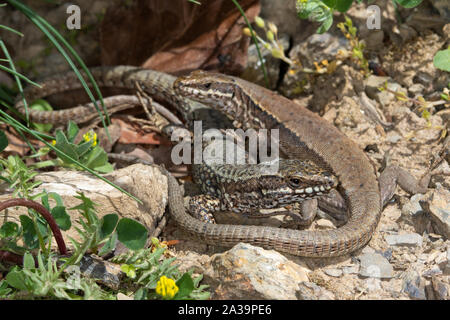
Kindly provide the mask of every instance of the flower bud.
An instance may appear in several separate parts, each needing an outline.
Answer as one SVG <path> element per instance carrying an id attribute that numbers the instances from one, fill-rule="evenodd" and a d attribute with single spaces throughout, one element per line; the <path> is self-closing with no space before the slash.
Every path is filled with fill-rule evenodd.
<path id="1" fill-rule="evenodd" d="M 255 22 L 258 27 L 263 28 L 265 27 L 265 23 L 263 19 L 261 17 L 257 16 L 255 18 Z"/>
<path id="2" fill-rule="evenodd" d="M 249 28 L 243 28 L 243 34 L 247 36 L 251 37 L 251 32 Z"/>
<path id="3" fill-rule="evenodd" d="M 271 22 L 268 22 L 268 26 L 269 30 L 275 34 L 277 34 L 277 28 L 275 24 Z"/>
<path id="4" fill-rule="evenodd" d="M 268 32 L 267 30 L 266 36 L 267 40 L 271 42 L 272 41 L 274 40 L 274 36 L 273 32 L 269 30 Z"/>

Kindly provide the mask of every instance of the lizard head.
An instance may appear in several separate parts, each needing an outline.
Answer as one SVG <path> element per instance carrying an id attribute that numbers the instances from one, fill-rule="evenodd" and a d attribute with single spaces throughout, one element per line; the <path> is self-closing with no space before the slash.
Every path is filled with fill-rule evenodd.
<path id="1" fill-rule="evenodd" d="M 173 87 L 176 93 L 183 96 L 209 105 L 216 108 L 218 107 L 225 108 L 229 105 L 235 96 L 236 88 L 235 84 L 236 80 L 232 77 L 221 74 L 198 70 L 188 74 L 190 75 L 180 77 L 174 82 Z"/>

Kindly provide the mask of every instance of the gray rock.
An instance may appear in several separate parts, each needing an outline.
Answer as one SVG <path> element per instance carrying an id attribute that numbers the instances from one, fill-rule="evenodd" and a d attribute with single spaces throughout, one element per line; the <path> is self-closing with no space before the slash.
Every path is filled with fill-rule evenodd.
<path id="1" fill-rule="evenodd" d="M 437 184 L 437 188 L 435 190 L 432 194 L 432 198 L 427 208 L 429 212 L 432 223 L 433 228 L 437 234 L 441 235 L 448 239 L 450 236 L 450 191 L 446 189 L 439 184 Z"/>
<path id="2" fill-rule="evenodd" d="M 447 262 L 445 267 L 444 268 L 444 272 L 447 276 L 448 275 L 450 274 L 450 246 L 448 246 L 447 249 L 446 256 Z"/>
<path id="3" fill-rule="evenodd" d="M 312 282 L 303 282 L 299 284 L 299 289 L 296 294 L 297 295 L 297 299 L 302 300 L 333 300 L 335 299 L 334 294 Z"/>
<path id="4" fill-rule="evenodd" d="M 439 12 L 439 13 L 441 16 L 442 17 L 448 21 L 450 21 L 450 2 L 447 0 L 435 0 L 430 2 Z"/>
<path id="5" fill-rule="evenodd" d="M 382 278 L 387 279 L 393 277 L 393 266 L 389 263 L 387 259 L 380 254 L 376 253 L 366 253 L 358 256 L 359 261 L 360 259 L 361 267 L 359 273 L 360 276 L 366 277 L 377 278 Z"/>
<path id="6" fill-rule="evenodd" d="M 450 298 L 450 289 L 449 278 L 447 275 L 446 277 L 440 276 L 433 276 L 431 282 L 432 282 L 432 286 L 434 293 L 435 299 L 442 300 L 449 300 Z"/>
<path id="7" fill-rule="evenodd" d="M 214 292 L 213 299 L 281 299 L 288 300 L 297 299 L 297 293 L 300 288 L 300 283 L 309 281 L 307 274 L 308 270 L 289 260 L 278 252 L 272 250 L 268 250 L 248 244 L 240 243 L 231 249 L 221 254 L 216 254 L 211 257 L 211 263 L 205 274 L 219 284 Z"/>
<path id="8" fill-rule="evenodd" d="M 313 62 L 319 62 L 323 60 L 333 61 L 334 60 L 339 50 L 350 50 L 349 41 L 342 35 L 337 36 L 327 32 L 322 34 L 314 34 L 309 37 L 303 42 L 293 48 L 290 55 L 291 57 L 300 60 L 305 67 L 314 68 Z"/>
<path id="9" fill-rule="evenodd" d="M 323 270 L 325 274 L 326 274 L 333 277 L 338 277 L 342 276 L 343 272 L 341 269 L 331 268 L 332 269 L 327 269 Z"/>
<path id="10" fill-rule="evenodd" d="M 357 265 L 353 265 L 351 266 L 344 266 L 342 269 L 343 273 L 346 274 L 357 274 L 359 271 L 359 266 Z"/>
<path id="11" fill-rule="evenodd" d="M 415 270 L 410 270 L 412 271 L 405 272 L 403 280 L 402 289 L 402 291 L 407 293 L 411 299 L 420 300 L 424 300 L 426 299 L 425 288 L 425 282 Z"/>
<path id="12" fill-rule="evenodd" d="M 365 81 L 365 91 L 368 97 L 375 100 L 379 102 L 384 106 L 396 99 L 394 94 L 385 90 L 380 91 L 379 88 L 384 87 L 387 82 L 387 88 L 393 91 L 401 91 L 406 92 L 399 84 L 393 81 L 390 77 L 386 77 L 371 75 Z"/>
<path id="13" fill-rule="evenodd" d="M 392 235 L 386 235 L 385 238 L 386 242 L 391 246 L 409 246 L 411 247 L 422 246 L 423 239 L 422 236 L 416 233 L 408 233 L 410 234 Z"/>
<path id="14" fill-rule="evenodd" d="M 424 89 L 424 85 L 417 83 L 409 87 L 408 86 L 408 90 L 411 94 L 415 95 L 419 95 L 423 94 L 425 87 Z"/>
<path id="15" fill-rule="evenodd" d="M 440 267 L 436 265 L 431 268 L 432 269 L 427 270 L 422 273 L 422 276 L 426 278 L 431 278 L 433 276 L 442 274 L 442 270 L 439 268 Z"/>

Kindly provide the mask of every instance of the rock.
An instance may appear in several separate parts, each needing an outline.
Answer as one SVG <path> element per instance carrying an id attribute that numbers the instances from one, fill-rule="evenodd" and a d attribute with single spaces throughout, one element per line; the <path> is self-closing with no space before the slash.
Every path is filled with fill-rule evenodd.
<path id="1" fill-rule="evenodd" d="M 422 236 L 416 233 L 409 233 L 411 234 L 391 235 L 386 235 L 385 238 L 386 242 L 391 246 L 407 246 L 411 247 L 422 246 L 423 239 Z"/>
<path id="2" fill-rule="evenodd" d="M 415 96 L 419 95 L 423 95 L 422 94 L 425 88 L 424 85 L 423 85 L 419 83 L 416 83 L 409 87 L 408 86 L 408 91 Z"/>
<path id="3" fill-rule="evenodd" d="M 442 270 L 436 265 L 434 265 L 431 269 L 427 270 L 422 273 L 422 276 L 426 278 L 431 278 L 433 276 L 442 274 Z"/>
<path id="4" fill-rule="evenodd" d="M 428 231 L 430 222 L 424 209 L 422 206 L 422 203 L 426 203 L 430 197 L 428 192 L 427 194 L 417 194 L 412 196 L 409 201 L 408 201 L 402 206 L 401 213 L 401 219 L 409 223 L 415 227 L 415 231 L 422 234 L 424 231 Z"/>
<path id="5" fill-rule="evenodd" d="M 339 50 L 350 50 L 349 41 L 342 35 L 338 36 L 328 32 L 321 34 L 313 34 L 304 41 L 293 47 L 290 53 L 291 59 L 296 59 L 302 62 L 303 67 L 314 68 L 314 62 L 320 62 L 324 60 L 332 61 L 336 59 L 336 56 Z"/>
<path id="6" fill-rule="evenodd" d="M 433 290 L 435 297 L 435 299 L 442 300 L 450 300 L 450 291 L 449 276 L 433 276 L 431 280 Z"/>
<path id="7" fill-rule="evenodd" d="M 390 143 L 396 143 L 402 139 L 403 137 L 394 131 L 389 131 L 391 132 L 388 132 L 386 137 L 386 141 Z"/>
<path id="8" fill-rule="evenodd" d="M 393 277 L 393 266 L 389 263 L 387 259 L 380 254 L 376 253 L 366 253 L 357 257 L 360 261 L 361 265 L 359 275 L 365 277 L 377 278 L 381 278 L 388 279 Z"/>
<path id="9" fill-rule="evenodd" d="M 450 246 L 447 247 L 446 256 L 446 264 L 443 271 L 446 275 L 450 275 Z"/>
<path id="10" fill-rule="evenodd" d="M 167 188 L 167 177 L 155 166 L 148 166 L 137 164 L 116 171 L 104 176 L 110 181 L 120 186 L 141 200 L 143 204 L 141 205 L 125 194 L 87 172 L 73 171 L 59 171 L 42 173 L 36 176 L 35 180 L 44 182 L 33 191 L 33 195 L 45 191 L 58 193 L 61 197 L 65 206 L 69 208 L 79 204 L 81 200 L 74 198 L 78 192 L 82 192 L 96 204 L 97 213 L 99 217 L 112 213 L 116 213 L 120 216 L 134 219 L 145 225 L 151 234 L 155 229 L 164 214 L 168 199 Z M 79 241 L 81 240 L 78 233 L 72 228 L 62 234 L 66 243 L 70 244 L 68 237 L 72 237 Z M 10 217 L 16 218 L 27 211 L 23 207 L 9 209 Z M 77 220 L 79 216 L 76 210 L 66 210 L 71 217 L 72 224 L 79 227 Z M 11 194 L 1 194 L 0 201 L 10 198 Z M 50 198 L 50 205 L 55 206 L 54 200 Z"/>
<path id="11" fill-rule="evenodd" d="M 380 76 L 370 75 L 365 81 L 365 91 L 368 97 L 375 100 L 379 102 L 384 106 L 396 99 L 394 94 L 385 90 L 380 91 L 379 88 L 384 87 L 386 83 L 389 90 L 396 91 L 401 91 L 406 92 L 399 84 L 395 82 L 389 77 L 384 77 Z"/>
<path id="12" fill-rule="evenodd" d="M 359 266 L 355 264 L 355 265 L 350 266 L 346 266 L 342 267 L 343 274 L 357 274 L 359 271 Z"/>
<path id="13" fill-rule="evenodd" d="M 426 299 L 425 290 L 425 282 L 415 270 L 410 270 L 412 271 L 405 272 L 403 280 L 402 289 L 402 291 L 407 293 L 411 299 L 418 300 L 424 300 Z"/>
<path id="14" fill-rule="evenodd" d="M 335 299 L 335 298 L 334 294 L 312 282 L 301 282 L 299 285 L 299 289 L 297 292 L 297 299 L 302 300 L 331 300 Z"/>
<path id="15" fill-rule="evenodd" d="M 441 184 L 437 184 L 436 189 L 432 193 L 431 200 L 427 206 L 427 210 L 432 223 L 433 228 L 437 234 L 441 235 L 448 239 L 450 238 L 450 191 L 444 188 Z"/>
<path id="16" fill-rule="evenodd" d="M 289 260 L 278 252 L 271 250 L 267 250 L 244 243 L 239 243 L 229 250 L 221 254 L 216 254 L 211 257 L 211 266 L 207 269 L 206 274 L 218 284 L 213 295 L 212 299 L 286 299 L 288 300 L 297 299 L 297 293 L 300 288 L 300 283 L 309 281 L 307 274 L 308 270 Z"/>
<path id="17" fill-rule="evenodd" d="M 450 4 L 448 0 L 435 0 L 429 2 L 438 10 L 440 15 L 446 20 L 449 21 L 450 19 Z"/>
<path id="18" fill-rule="evenodd" d="M 134 300 L 133 297 L 128 296 L 120 292 L 117 295 L 117 300 Z"/>
<path id="19" fill-rule="evenodd" d="M 320 219 L 316 221 L 316 223 L 317 227 L 321 229 L 336 229 L 336 228 L 332 222 L 330 220 L 326 219 Z"/>
<path id="20" fill-rule="evenodd" d="M 326 274 L 333 277 L 338 277 L 342 276 L 343 272 L 341 269 L 332 268 L 330 269 L 325 269 L 323 270 L 325 274 Z"/>

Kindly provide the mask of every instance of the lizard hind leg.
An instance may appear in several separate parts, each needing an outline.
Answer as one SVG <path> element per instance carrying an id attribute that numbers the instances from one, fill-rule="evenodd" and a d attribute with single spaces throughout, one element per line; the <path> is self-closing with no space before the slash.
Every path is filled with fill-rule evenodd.
<path id="1" fill-rule="evenodd" d="M 213 196 L 205 194 L 201 194 L 203 195 L 199 195 L 191 197 L 188 208 L 189 213 L 194 217 L 204 222 L 211 223 L 216 223 L 213 213 L 221 210 L 221 203 L 219 199 Z"/>

